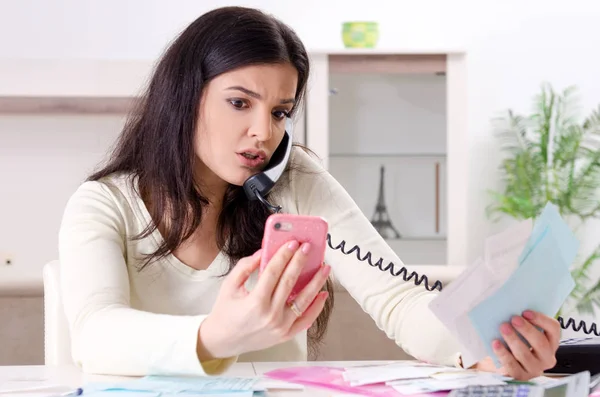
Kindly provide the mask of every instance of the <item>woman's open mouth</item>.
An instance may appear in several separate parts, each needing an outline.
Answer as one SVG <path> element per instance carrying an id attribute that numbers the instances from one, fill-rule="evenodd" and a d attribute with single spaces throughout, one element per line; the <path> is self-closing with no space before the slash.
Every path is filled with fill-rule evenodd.
<path id="1" fill-rule="evenodd" d="M 266 160 L 266 156 L 262 155 L 258 153 L 243 152 L 241 153 L 237 153 L 238 158 L 243 165 L 250 168 L 257 168 L 261 166 Z"/>

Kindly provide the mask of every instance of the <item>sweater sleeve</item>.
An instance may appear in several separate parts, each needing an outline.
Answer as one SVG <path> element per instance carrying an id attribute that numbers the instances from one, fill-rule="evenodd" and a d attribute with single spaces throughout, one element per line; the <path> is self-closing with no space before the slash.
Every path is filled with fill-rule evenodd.
<path id="1" fill-rule="evenodd" d="M 428 303 L 437 296 L 437 291 L 429 292 L 423 285 L 416 286 L 412 280 L 406 281 L 400 276 L 392 276 L 389 270 L 383 271 L 376 267 L 370 266 L 368 262 L 358 260 L 356 251 L 347 255 L 328 246 L 324 260 L 332 267 L 333 276 L 374 320 L 377 325 L 407 353 L 419 360 L 443 365 L 460 366 L 460 346 L 446 328 L 428 308 Z M 295 166 L 291 178 L 291 186 L 298 214 L 320 216 L 328 221 L 332 246 L 336 247 L 344 240 L 346 253 L 357 244 L 360 248 L 361 259 L 370 251 L 372 258 L 372 263 L 376 263 L 379 258 L 383 258 L 382 269 L 386 268 L 389 262 L 393 262 L 396 274 L 404 265 L 401 260 L 374 228 L 345 189 L 315 160 L 302 150 L 295 150 L 294 158 Z M 418 267 L 408 269 L 407 276 L 414 270 L 420 275 Z"/>
<path id="2" fill-rule="evenodd" d="M 199 327 L 206 316 L 189 316 L 157 314 L 130 308 L 130 287 L 125 255 L 127 244 L 124 218 L 113 196 L 105 184 L 98 182 L 84 182 L 70 198 L 65 209 L 59 233 L 59 253 L 62 300 L 71 335 L 72 356 L 76 364 L 89 373 L 134 376 L 158 374 L 200 375 L 221 373 L 235 362 L 236 358 L 200 362 L 197 356 L 197 338 Z"/>

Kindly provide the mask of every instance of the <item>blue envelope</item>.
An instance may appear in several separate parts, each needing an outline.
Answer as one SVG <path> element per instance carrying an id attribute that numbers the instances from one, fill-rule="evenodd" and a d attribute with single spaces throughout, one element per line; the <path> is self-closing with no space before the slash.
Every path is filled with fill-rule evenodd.
<path id="1" fill-rule="evenodd" d="M 575 258 L 579 247 L 579 242 L 577 238 L 563 219 L 560 214 L 557 206 L 550 202 L 548 202 L 543 210 L 534 224 L 531 235 L 527 242 L 519 259 L 519 264 L 521 264 L 525 258 L 539 240 L 543 232 L 548 228 L 552 229 L 554 235 L 560 243 L 561 254 L 564 262 L 567 266 L 571 265 Z"/>
<path id="2" fill-rule="evenodd" d="M 554 317 L 574 288 L 575 284 L 570 272 L 569 268 L 577 253 L 580 244 L 559 215 L 556 219 L 557 211 L 550 205 L 545 208 L 544 214 L 538 221 L 523 253 L 521 264 L 501 287 L 492 295 L 475 306 L 467 315 L 480 336 L 485 347 L 497 366 L 501 366 L 491 346 L 494 339 L 504 340 L 499 329 L 502 323 L 509 322 L 512 316 L 521 315 L 524 310 L 533 310 Z"/>

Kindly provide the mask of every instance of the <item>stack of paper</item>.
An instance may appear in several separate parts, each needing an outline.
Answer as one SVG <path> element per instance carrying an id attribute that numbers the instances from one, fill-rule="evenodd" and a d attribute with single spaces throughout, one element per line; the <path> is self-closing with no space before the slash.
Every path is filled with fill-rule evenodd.
<path id="1" fill-rule="evenodd" d="M 520 315 L 526 310 L 532 310 L 554 317 L 575 286 L 569 269 L 576 256 L 579 246 L 578 240 L 560 215 L 556 206 L 548 203 L 533 227 L 532 220 L 523 221 L 503 232 L 488 238 L 485 243 L 483 258 L 479 258 L 461 276 L 444 288 L 437 298 L 431 302 L 430 308 L 464 347 L 462 354 L 463 364 L 467 368 L 489 355 L 499 367 L 500 363 L 492 349 L 493 339 L 503 340 L 500 331 L 501 323 L 510 322 L 513 315 Z"/>
<path id="2" fill-rule="evenodd" d="M 381 366 L 355 367 L 347 368 L 343 374 L 344 380 L 350 383 L 351 386 L 359 386 L 378 383 L 412 379 L 427 378 L 435 374 L 450 371 L 456 371 L 457 369 L 447 367 L 443 367 L 425 364 L 401 362 Z"/>
<path id="3" fill-rule="evenodd" d="M 471 385 L 504 385 L 509 378 L 491 373 L 484 373 L 451 367 L 438 366 L 410 361 L 382 365 L 344 368 L 318 366 L 304 366 L 278 369 L 264 374 L 270 378 L 338 391 L 360 395 L 376 397 L 400 397 L 409 395 L 413 397 L 437 396 L 439 392 L 446 392 Z"/>
<path id="4" fill-rule="evenodd" d="M 256 377 L 179 377 L 157 376 L 149 376 L 127 382 L 109 383 L 91 383 L 84 385 L 84 395 L 92 397 L 112 397 L 121 393 L 129 397 L 137 396 L 152 397 L 167 397 L 171 396 L 184 397 L 200 396 L 207 397 L 215 396 L 222 397 L 252 397 L 255 392 L 261 392 L 272 389 L 303 389 L 303 386 L 278 381 L 266 380 Z"/>
<path id="5" fill-rule="evenodd" d="M 447 391 L 473 385 L 503 385 L 508 378 L 496 374 L 462 370 L 452 367 L 446 367 L 420 363 L 410 363 L 402 362 L 383 366 L 360 368 L 347 368 L 342 377 L 353 386 L 361 386 L 380 383 L 384 383 L 403 395 L 423 394 L 440 391 Z"/>

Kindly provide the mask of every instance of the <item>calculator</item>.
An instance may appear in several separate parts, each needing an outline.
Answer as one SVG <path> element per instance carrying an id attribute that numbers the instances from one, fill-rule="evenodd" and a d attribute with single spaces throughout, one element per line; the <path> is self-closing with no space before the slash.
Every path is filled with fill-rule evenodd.
<path id="1" fill-rule="evenodd" d="M 544 397 L 544 388 L 539 386 L 522 384 L 507 384 L 505 385 L 499 385 L 477 386 L 474 385 L 459 389 L 452 390 L 447 397 Z"/>
<path id="2" fill-rule="evenodd" d="M 591 385 L 590 380 L 591 380 L 589 371 L 584 371 L 579 373 L 561 378 L 558 378 L 555 382 L 547 384 L 534 384 L 512 383 L 501 385 L 495 385 L 477 386 L 473 385 L 458 389 L 452 390 L 447 397 L 589 397 Z"/>

